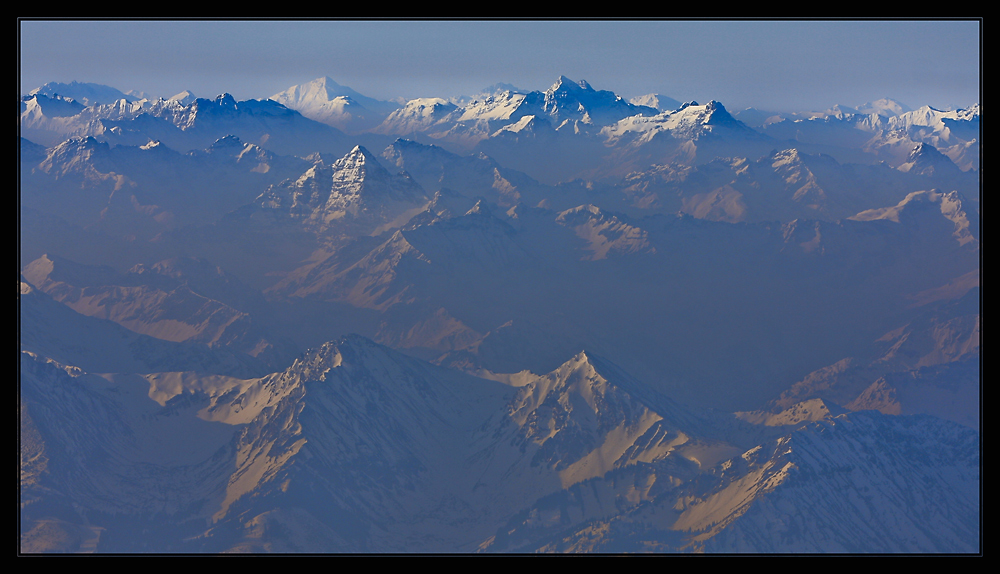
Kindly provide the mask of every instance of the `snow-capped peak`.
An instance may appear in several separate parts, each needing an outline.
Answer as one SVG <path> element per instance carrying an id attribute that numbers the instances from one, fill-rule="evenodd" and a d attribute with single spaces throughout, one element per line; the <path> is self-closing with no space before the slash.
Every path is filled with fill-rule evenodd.
<path id="1" fill-rule="evenodd" d="M 882 98 L 872 102 L 868 102 L 857 107 L 857 111 L 864 114 L 870 114 L 874 113 L 884 117 L 888 117 L 897 116 L 907 112 L 912 111 L 908 106 L 890 98 Z"/>
<path id="2" fill-rule="evenodd" d="M 219 95 L 214 99 L 214 103 L 224 107 L 229 107 L 234 108 L 237 106 L 237 102 L 233 96 L 227 92 L 223 94 Z"/>
<path id="3" fill-rule="evenodd" d="M 182 105 L 186 106 L 191 104 L 195 102 L 197 98 L 190 90 L 185 90 L 172 96 L 165 101 L 172 102 L 176 102 Z"/>

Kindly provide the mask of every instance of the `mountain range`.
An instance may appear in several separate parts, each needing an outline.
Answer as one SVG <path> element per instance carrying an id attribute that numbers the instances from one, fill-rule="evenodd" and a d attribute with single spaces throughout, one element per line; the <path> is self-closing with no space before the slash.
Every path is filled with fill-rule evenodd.
<path id="1" fill-rule="evenodd" d="M 89 83 L 47 84 L 21 97 L 19 162 L 20 552 L 201 553 L 470 553 L 474 552 L 981 553 L 980 106 L 959 110 L 912 109 L 889 98 L 817 112 L 730 111 L 720 102 L 679 102 L 659 93 L 630 99 L 561 75 L 546 91 L 496 84 L 471 97 L 380 101 L 324 77 L 265 99 L 199 98 L 187 91 L 165 99 Z"/>

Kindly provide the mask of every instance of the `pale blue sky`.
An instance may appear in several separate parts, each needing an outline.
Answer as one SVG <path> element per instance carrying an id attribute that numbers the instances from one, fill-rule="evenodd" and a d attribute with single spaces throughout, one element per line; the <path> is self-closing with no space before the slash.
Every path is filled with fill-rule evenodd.
<path id="1" fill-rule="evenodd" d="M 628 97 L 656 92 L 681 100 L 717 100 L 734 110 L 751 106 L 775 110 L 819 110 L 838 104 L 854 105 L 889 96 L 910 106 L 963 107 L 980 100 L 980 21 L 468 21 L 345 21 L 20 21 L 21 94 L 48 81 L 94 82 L 168 97 L 187 88 L 203 98 L 230 91 L 237 99 L 261 98 L 325 75 L 366 95 L 382 99 L 466 95 L 499 81 L 544 91 L 561 74 Z"/>

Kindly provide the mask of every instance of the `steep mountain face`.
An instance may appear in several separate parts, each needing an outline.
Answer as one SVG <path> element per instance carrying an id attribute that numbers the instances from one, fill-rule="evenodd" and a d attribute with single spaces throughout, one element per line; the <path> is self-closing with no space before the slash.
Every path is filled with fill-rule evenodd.
<path id="1" fill-rule="evenodd" d="M 625 466 L 641 458 L 661 458 L 687 437 L 658 430 L 660 417 L 610 385 L 583 354 L 549 376 L 523 386 L 515 399 L 511 387 L 431 366 L 354 336 L 307 353 L 285 371 L 252 381 L 178 373 L 103 379 L 26 354 L 21 358 L 32 377 L 26 381 L 25 408 L 41 444 L 36 444 L 31 486 L 64 492 L 105 528 L 98 550 L 133 550 L 142 538 L 121 530 L 131 516 L 159 511 L 174 526 L 158 544 L 157 549 L 207 549 L 254 544 L 252 526 L 277 512 L 305 527 L 303 513 L 325 526 L 315 535 L 324 539 L 324 550 L 421 551 L 471 549 L 507 518 L 519 500 L 551 492 L 600 471 L 603 458 L 612 456 Z M 91 476 L 95 484 L 68 485 L 69 476 L 90 464 L 89 449 L 99 443 L 115 462 Z M 546 417 L 552 401 L 563 406 L 568 426 L 558 439 L 537 432 L 538 417 Z M 162 433 L 175 432 L 183 420 L 192 432 L 201 426 L 212 438 L 186 450 Z M 131 477 L 142 477 L 146 490 L 122 489 L 119 500 L 104 503 L 101 492 Z M 206 535 L 185 544 L 177 537 L 199 516 L 214 522 Z M 61 499 L 42 490 L 40 504 L 28 507 L 32 524 L 44 523 L 45 503 L 58 506 Z M 64 433 L 96 416 L 108 419 L 100 428 L 70 440 Z M 175 500 L 186 482 L 164 482 L 179 475 L 204 480 L 187 501 Z M 71 410 L 80 400 L 99 403 L 100 408 L 86 418 Z M 44 389 L 70 383 L 64 371 L 78 381 L 71 384 L 77 399 Z M 295 539 L 269 536 L 260 543 L 297 549 Z M 628 444 L 643 433 L 659 437 L 653 444 L 630 449 Z M 47 466 L 39 473 L 36 461 L 45 453 L 67 452 L 68 461 L 49 455 Z M 71 420 L 69 427 L 56 428 L 59 415 Z M 576 462 L 573 472 L 559 474 L 565 465 Z"/>
<path id="2" fill-rule="evenodd" d="M 557 223 L 573 229 L 578 236 L 589 243 L 587 250 L 593 253 L 588 258 L 594 260 L 606 259 L 609 255 L 625 255 L 633 253 L 656 253 L 655 249 L 650 242 L 646 231 L 622 221 L 614 215 L 601 212 L 596 206 L 586 205 L 562 212 L 556 218 Z"/>
<path id="3" fill-rule="evenodd" d="M 965 553 L 979 551 L 979 472 L 978 437 L 974 431 L 948 422 L 922 417 L 891 417 L 872 412 L 838 416 L 782 429 L 778 436 L 725 461 L 700 477 L 698 489 L 691 489 L 695 481 L 682 479 L 691 470 L 661 463 L 615 472 L 542 500 L 503 527 L 481 549 L 485 551 L 556 552 L 769 552 L 910 553 L 931 551 Z"/>
<path id="4" fill-rule="evenodd" d="M 961 173 L 957 165 L 931 145 L 920 142 L 912 151 L 906 163 L 900 165 L 897 169 L 904 172 L 910 172 L 931 177 L 935 176 L 954 177 Z"/>
<path id="5" fill-rule="evenodd" d="M 746 456 L 759 498 L 749 509 L 729 515 L 736 520 L 704 543 L 705 551 L 742 551 L 795 552 L 806 546 L 822 552 L 922 552 L 931 547 L 943 552 L 978 552 L 980 470 L 978 438 L 976 431 L 928 417 L 896 418 L 870 413 L 858 414 L 810 424 L 785 440 L 780 440 L 773 453 L 761 452 L 760 457 Z M 744 480 L 731 482 L 713 497 L 731 500 L 749 486 Z M 822 520 L 787 510 L 813 504 L 827 510 Z M 914 500 L 928 501 L 914 507 Z"/>
<path id="6" fill-rule="evenodd" d="M 605 360 L 582 352 L 547 375 L 485 373 L 487 380 L 436 367 L 352 335 L 306 353 L 285 370 L 255 380 L 184 373 L 97 376 L 29 353 L 22 353 L 22 429 L 30 437 L 22 452 L 22 548 L 31 551 L 244 551 L 401 552 L 538 550 L 781 551 L 975 551 L 978 538 L 978 437 L 973 431 L 941 421 L 867 413 L 832 417 L 830 413 L 780 426 L 757 427 L 718 415 L 692 412 L 655 393 Z M 805 530 L 791 509 L 808 507 L 837 515 L 841 521 Z M 155 515 L 159 530 L 153 540 L 133 527 Z M 778 539 L 759 530 L 768 524 L 788 531 Z M 867 521 L 861 530 L 836 526 Z M 947 526 L 929 530 L 927 520 Z M 898 476 L 923 477 L 901 483 Z"/>
<path id="7" fill-rule="evenodd" d="M 496 488 L 474 489 L 479 480 L 490 486 L 494 479 L 483 475 L 484 461 L 469 460 L 480 428 L 491 415 L 500 411 L 508 391 L 500 384 L 475 384 L 469 377 L 437 369 L 353 337 L 308 353 L 287 370 L 248 388 L 235 402 L 210 407 L 211 416 L 249 421 L 239 440 L 242 452 L 234 475 L 255 478 L 231 482 L 216 518 L 230 528 L 241 529 L 245 520 L 274 509 L 307 511 L 347 543 L 338 550 L 370 551 L 449 550 L 483 526 L 477 524 L 499 509 L 481 498 L 483 494 Z M 248 412 L 230 407 L 251 400 L 259 406 Z"/>
<path id="8" fill-rule="evenodd" d="M 595 90 L 584 80 L 575 82 L 564 76 L 561 77 L 545 92 L 543 110 L 550 115 L 556 124 L 574 120 L 603 126 L 616 122 L 626 117 L 640 115 L 656 115 L 659 111 L 653 107 L 630 103 L 610 91 L 603 90 L 599 91 Z"/>
<path id="9" fill-rule="evenodd" d="M 322 233 L 329 229 L 345 227 L 336 231 L 343 234 L 377 235 L 386 230 L 400 227 L 411 217 L 425 208 L 429 200 L 423 189 L 406 174 L 391 175 L 369 151 L 357 145 L 352 151 L 329 166 L 319 163 L 297 178 L 272 187 L 254 201 L 260 210 L 272 212 L 299 222 L 307 228 Z"/>
<path id="10" fill-rule="evenodd" d="M 73 130 L 69 127 L 71 119 L 81 113 L 86 107 L 69 97 L 56 96 L 50 97 L 43 94 L 35 94 L 31 96 L 24 96 L 21 101 L 20 120 L 21 134 L 44 144 L 54 144 L 62 141 L 64 134 Z"/>

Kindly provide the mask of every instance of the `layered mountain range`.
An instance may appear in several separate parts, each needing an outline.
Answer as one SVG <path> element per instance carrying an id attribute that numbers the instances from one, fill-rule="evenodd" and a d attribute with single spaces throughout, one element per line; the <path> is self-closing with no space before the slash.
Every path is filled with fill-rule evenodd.
<path id="1" fill-rule="evenodd" d="M 94 84 L 47 84 L 22 97 L 20 121 L 20 548 L 22 552 L 811 552 L 980 552 L 980 256 L 979 106 L 947 112 L 885 100 L 809 113 L 740 112 L 655 94 L 629 99 L 562 76 L 544 92 L 498 84 L 472 97 L 379 101 L 324 77 L 261 100 L 205 99 L 183 92 L 165 100 Z"/>

